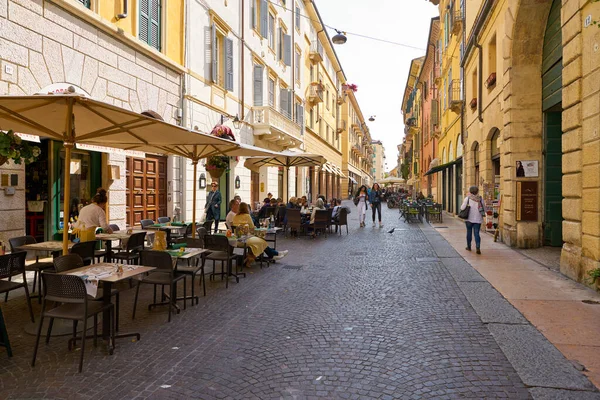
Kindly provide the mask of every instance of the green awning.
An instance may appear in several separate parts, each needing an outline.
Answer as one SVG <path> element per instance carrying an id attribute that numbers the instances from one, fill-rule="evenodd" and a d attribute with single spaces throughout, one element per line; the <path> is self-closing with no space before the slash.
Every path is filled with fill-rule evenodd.
<path id="1" fill-rule="evenodd" d="M 459 158 L 459 159 L 452 161 L 448 163 L 442 164 L 432 168 L 425 173 L 424 176 L 427 176 L 444 170 L 462 162 L 462 158 Z"/>

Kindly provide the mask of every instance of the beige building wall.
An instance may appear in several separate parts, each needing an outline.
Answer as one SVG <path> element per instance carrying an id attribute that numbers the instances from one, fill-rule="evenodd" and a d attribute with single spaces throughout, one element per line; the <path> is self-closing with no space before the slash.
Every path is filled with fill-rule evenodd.
<path id="1" fill-rule="evenodd" d="M 373 178 L 375 183 L 381 180 L 385 177 L 385 165 L 386 161 L 385 154 L 385 150 L 382 143 L 379 141 L 372 141 L 373 151 Z"/>

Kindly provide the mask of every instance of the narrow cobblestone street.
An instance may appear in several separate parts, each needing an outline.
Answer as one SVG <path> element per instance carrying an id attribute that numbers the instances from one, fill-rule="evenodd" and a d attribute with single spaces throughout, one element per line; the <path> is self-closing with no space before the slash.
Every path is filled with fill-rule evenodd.
<path id="1" fill-rule="evenodd" d="M 138 317 L 131 322 L 133 289 L 121 294 L 121 325 L 123 331 L 134 329 L 141 331 L 142 341 L 119 340 L 114 355 L 108 356 L 103 344 L 94 349 L 89 340 L 83 373 L 77 374 L 78 351 L 68 352 L 66 337 L 54 337 L 48 346 L 42 343 L 35 368 L 28 367 L 35 337 L 25 333 L 26 306 L 21 296 L 2 304 L 15 356 L 9 360 L 3 353 L 0 371 L 0 398 L 91 398 L 95 399 L 168 398 L 228 398 L 237 399 L 260 398 L 382 398 L 529 398 L 531 394 L 478 314 L 474 310 L 432 245 L 444 240 L 416 224 L 405 224 L 398 219 L 398 210 L 383 209 L 385 228 L 372 228 L 368 218 L 367 228 L 358 228 L 356 209 L 351 205 L 350 233 L 318 238 L 281 239 L 277 249 L 290 249 L 289 256 L 268 268 L 253 267 L 249 275 L 238 284 L 232 281 L 228 289 L 218 280 L 209 284 L 207 296 L 200 298 L 200 304 L 183 311 L 168 324 L 165 307 L 147 312 L 152 290 L 145 287 L 138 306 Z M 597 395 L 584 377 L 571 370 L 573 385 L 575 398 L 592 398 Z M 33 304 L 37 319 L 40 306 Z"/>

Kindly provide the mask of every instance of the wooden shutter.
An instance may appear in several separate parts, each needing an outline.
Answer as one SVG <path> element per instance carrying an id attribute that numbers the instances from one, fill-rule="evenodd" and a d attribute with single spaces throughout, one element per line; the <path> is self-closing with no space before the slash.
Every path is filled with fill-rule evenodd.
<path id="1" fill-rule="evenodd" d="M 289 35 L 285 35 L 285 34 L 281 37 L 283 37 L 283 60 L 285 65 L 287 66 L 291 66 L 292 49 L 291 42 L 291 36 Z"/>
<path id="2" fill-rule="evenodd" d="M 254 106 L 259 106 L 257 107 L 263 106 L 263 71 L 264 67 L 260 65 L 255 65 L 254 68 Z"/>
<path id="3" fill-rule="evenodd" d="M 261 0 L 260 15 L 260 27 L 261 35 L 264 39 L 268 37 L 268 1 L 266 0 Z"/>
<path id="4" fill-rule="evenodd" d="M 212 83 L 218 83 L 218 59 L 217 48 L 218 44 L 217 41 L 216 26 L 214 23 L 211 27 L 211 65 L 212 63 L 211 72 Z"/>
<path id="5" fill-rule="evenodd" d="M 304 117 L 304 109 L 302 105 L 303 104 L 296 104 L 296 120 L 297 124 L 301 126 L 303 125 Z"/>
<path id="6" fill-rule="evenodd" d="M 229 91 L 233 91 L 234 84 L 233 63 L 233 40 L 226 38 L 224 40 L 225 56 L 226 60 L 225 65 L 226 70 L 225 75 L 225 89 Z"/>
<path id="7" fill-rule="evenodd" d="M 149 15 L 150 1 L 152 0 L 140 0 L 139 32 L 139 39 L 145 43 L 149 43 L 149 31 L 150 19 Z"/>
<path id="8" fill-rule="evenodd" d="M 431 112 L 432 124 L 435 125 L 439 125 L 439 100 L 437 99 L 433 99 L 431 105 Z"/>
<path id="9" fill-rule="evenodd" d="M 160 51 L 161 49 L 161 0 L 150 0 L 150 21 L 149 44 L 153 47 Z"/>
<path id="10" fill-rule="evenodd" d="M 277 34 L 278 39 L 277 46 L 277 58 L 278 60 L 282 60 L 283 58 L 283 32 L 281 26 L 278 30 L 278 36 Z"/>
<path id="11" fill-rule="evenodd" d="M 256 13 L 255 4 L 256 0 L 251 0 L 250 3 L 250 11 L 251 19 L 250 17 L 251 28 L 254 29 L 256 28 Z"/>

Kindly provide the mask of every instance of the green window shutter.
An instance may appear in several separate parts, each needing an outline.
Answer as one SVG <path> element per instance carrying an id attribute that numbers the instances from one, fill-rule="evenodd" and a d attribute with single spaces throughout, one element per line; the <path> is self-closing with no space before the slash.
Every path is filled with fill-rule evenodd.
<path id="1" fill-rule="evenodd" d="M 211 27 L 211 65 L 212 63 L 211 72 L 212 83 L 218 83 L 218 56 L 217 49 L 218 47 L 216 29 L 216 25 L 213 24 Z"/>
<path id="2" fill-rule="evenodd" d="M 268 37 L 268 4 L 267 0 L 261 0 L 260 15 L 260 27 L 261 35 L 264 39 Z"/>
<path id="3" fill-rule="evenodd" d="M 289 35 L 282 35 L 283 39 L 283 60 L 285 65 L 287 66 L 291 66 L 291 59 L 292 55 L 291 50 L 291 36 Z"/>
<path id="4" fill-rule="evenodd" d="M 233 59 L 233 42 L 231 39 L 225 38 L 224 44 L 226 61 L 225 65 L 226 69 L 225 80 L 225 89 L 229 91 L 233 91 L 234 85 Z"/>
<path id="5" fill-rule="evenodd" d="M 139 29 L 139 39 L 160 51 L 161 49 L 161 0 L 140 0 Z"/>
<path id="6" fill-rule="evenodd" d="M 149 44 L 153 47 L 160 51 L 161 51 L 161 0 L 151 0 L 151 4 L 150 11 L 151 11 L 150 18 L 150 30 L 149 35 L 150 40 Z"/>
<path id="7" fill-rule="evenodd" d="M 91 7 L 91 0 L 77 0 L 82 4 L 87 8 L 90 9 Z"/>
<path id="8" fill-rule="evenodd" d="M 254 78 L 253 82 L 254 86 L 254 106 L 259 106 L 257 107 L 263 106 L 263 71 L 264 67 L 260 65 L 255 65 L 254 68 L 253 78 Z"/>
<path id="9" fill-rule="evenodd" d="M 139 34 L 140 40 L 146 43 L 149 43 L 149 33 L 150 19 L 149 15 L 150 1 L 152 0 L 140 0 Z"/>

